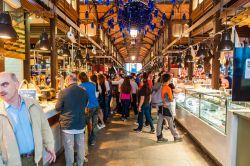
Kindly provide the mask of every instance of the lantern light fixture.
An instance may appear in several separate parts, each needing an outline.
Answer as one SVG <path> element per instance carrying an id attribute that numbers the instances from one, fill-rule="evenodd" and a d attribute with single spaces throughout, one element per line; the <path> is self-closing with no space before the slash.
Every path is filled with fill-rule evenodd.
<path id="1" fill-rule="evenodd" d="M 12 25 L 12 20 L 10 14 L 8 12 L 4 12 L 0 14 L 0 39 L 9 40 L 11 39 L 16 40 L 19 38 L 16 31 L 15 30 Z"/>
<path id="2" fill-rule="evenodd" d="M 222 34 L 222 35 L 220 43 L 220 51 L 231 51 L 233 48 L 233 44 L 231 40 L 231 35 L 229 31 L 225 30 Z"/>
<path id="3" fill-rule="evenodd" d="M 69 47 L 68 49 L 68 44 L 65 43 L 63 46 L 62 51 L 63 49 L 62 56 L 64 57 L 68 57 L 70 54 Z"/>
<path id="4" fill-rule="evenodd" d="M 46 32 L 42 32 L 40 36 L 40 50 L 50 50 L 50 44 L 49 40 L 48 35 Z"/>

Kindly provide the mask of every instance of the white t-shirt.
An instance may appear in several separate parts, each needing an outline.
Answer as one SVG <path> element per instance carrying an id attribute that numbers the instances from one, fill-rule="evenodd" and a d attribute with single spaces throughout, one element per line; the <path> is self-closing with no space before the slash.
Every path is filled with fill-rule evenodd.
<path id="1" fill-rule="evenodd" d="M 130 82 L 132 89 L 132 94 L 136 94 L 137 90 L 138 90 L 138 86 L 136 82 L 134 81 L 130 81 Z"/>

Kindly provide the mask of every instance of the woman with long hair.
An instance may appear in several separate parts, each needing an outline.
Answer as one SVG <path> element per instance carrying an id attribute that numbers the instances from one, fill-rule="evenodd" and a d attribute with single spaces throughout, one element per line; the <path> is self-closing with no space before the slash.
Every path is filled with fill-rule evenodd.
<path id="1" fill-rule="evenodd" d="M 90 78 L 91 81 L 96 84 L 96 96 L 98 99 L 99 105 L 100 107 L 100 102 L 99 97 L 102 90 L 101 89 L 100 85 L 98 83 L 98 79 L 96 75 L 94 73 Z M 98 109 L 98 117 L 101 123 L 102 124 L 97 127 L 100 129 L 105 127 L 105 124 L 103 118 L 103 113 L 101 109 Z"/>
<path id="2" fill-rule="evenodd" d="M 125 78 L 121 86 L 120 93 L 120 98 L 122 106 L 122 120 L 126 121 L 129 116 L 129 112 L 130 100 L 132 99 L 131 95 L 132 97 L 132 90 L 129 77 L 125 77 Z"/>
<path id="3" fill-rule="evenodd" d="M 144 113 L 147 121 L 148 121 L 151 128 L 150 134 L 151 133 L 155 133 L 155 130 L 149 110 L 150 110 L 151 95 L 151 91 L 149 87 L 146 79 L 144 79 L 142 85 L 142 86 L 139 91 L 138 96 L 139 100 L 138 109 L 139 113 L 138 118 L 139 125 L 138 128 L 134 129 L 134 131 L 139 132 L 141 132 L 143 127 L 143 123 L 144 115 Z"/>

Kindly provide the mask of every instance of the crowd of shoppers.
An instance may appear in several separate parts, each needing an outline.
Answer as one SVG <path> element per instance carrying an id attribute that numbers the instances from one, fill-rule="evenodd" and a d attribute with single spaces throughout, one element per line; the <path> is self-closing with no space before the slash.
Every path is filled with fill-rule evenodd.
<path id="1" fill-rule="evenodd" d="M 113 111 L 121 115 L 121 120 L 125 121 L 129 120 L 130 114 L 131 107 L 139 126 L 133 130 L 136 132 L 142 132 L 143 127 L 149 125 L 151 129 L 148 133 L 155 133 L 155 129 L 151 113 L 152 105 L 157 105 L 158 113 L 158 120 L 156 130 L 157 142 L 168 141 L 162 136 L 163 124 L 167 124 L 173 136 L 175 141 L 180 141 L 181 139 L 177 132 L 174 124 L 173 93 L 178 93 L 178 91 L 171 82 L 173 76 L 169 73 L 163 72 L 159 73 L 158 79 L 154 78 L 151 72 L 139 74 L 137 75 L 133 73 L 129 76 L 117 75 L 113 80 L 109 75 L 97 74 L 93 74 L 90 76 L 83 72 L 76 74 L 72 73 L 66 76 L 64 89 L 60 91 L 58 99 L 55 108 L 59 113 L 59 121 L 65 152 L 66 166 L 71 166 L 74 162 L 74 147 L 77 152 L 76 164 L 82 166 L 86 160 L 85 155 L 86 155 L 85 148 L 89 145 L 93 146 L 96 144 L 97 132 L 106 126 Z M 47 152 L 47 158 L 49 162 L 54 162 L 56 159 L 53 136 L 48 122 L 39 104 L 33 99 L 23 97 L 18 94 L 19 83 L 14 73 L 3 73 L 0 73 L 0 98 L 2 99 L 0 109 L 0 153 L 0 165 L 13 165 L 12 162 L 15 161 L 15 165 L 41 165 L 43 164 L 42 157 L 42 151 L 44 147 Z M 113 95 L 116 99 L 116 108 L 111 110 L 110 104 Z M 159 97 L 156 101 L 152 101 L 157 93 Z M 114 87 L 117 86 L 116 92 Z M 144 123 L 144 115 L 146 120 Z"/>

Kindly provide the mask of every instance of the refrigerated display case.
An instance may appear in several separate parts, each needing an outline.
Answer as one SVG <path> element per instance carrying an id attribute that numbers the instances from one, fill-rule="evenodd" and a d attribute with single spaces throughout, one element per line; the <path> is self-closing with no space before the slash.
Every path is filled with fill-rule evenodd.
<path id="1" fill-rule="evenodd" d="M 196 89 L 194 88 L 185 88 L 182 93 L 178 94 L 176 97 L 176 106 L 177 104 L 176 116 L 175 118 L 193 137 L 219 164 L 224 165 L 229 165 L 233 161 L 230 157 L 231 150 L 235 143 L 232 143 L 234 138 L 234 132 L 238 122 L 234 118 L 235 112 L 250 112 L 250 104 L 245 102 L 232 102 L 231 97 L 229 96 L 223 91 L 201 88 Z"/>
<path id="2" fill-rule="evenodd" d="M 228 101 L 226 97 L 224 97 L 217 93 L 205 92 L 207 93 L 200 92 L 196 90 L 187 89 L 186 88 L 185 93 L 179 94 L 176 100 L 178 108 L 187 110 L 188 111 L 205 122 L 218 130 L 223 133 L 227 132 L 225 127 L 226 123 L 226 119 L 227 105 Z"/>

